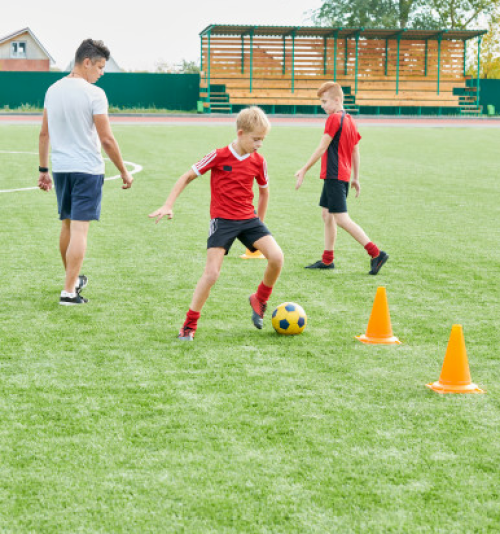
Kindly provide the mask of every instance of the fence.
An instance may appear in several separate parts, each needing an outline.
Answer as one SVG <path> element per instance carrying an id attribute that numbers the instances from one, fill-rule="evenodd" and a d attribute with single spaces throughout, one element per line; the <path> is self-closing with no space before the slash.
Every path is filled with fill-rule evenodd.
<path id="1" fill-rule="evenodd" d="M 192 111 L 196 109 L 199 92 L 200 79 L 199 74 L 163 74 L 141 73 L 108 73 L 103 76 L 96 85 L 102 87 L 106 92 L 110 105 L 123 108 L 152 107 L 184 111 Z M 43 107 L 45 93 L 49 86 L 68 74 L 59 72 L 0 72 L 0 110 L 6 106 L 13 108 L 26 104 L 38 107 Z"/>

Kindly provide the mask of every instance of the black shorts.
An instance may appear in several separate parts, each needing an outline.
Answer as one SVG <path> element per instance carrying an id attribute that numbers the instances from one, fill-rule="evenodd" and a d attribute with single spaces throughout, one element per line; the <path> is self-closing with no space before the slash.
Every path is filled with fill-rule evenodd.
<path id="1" fill-rule="evenodd" d="M 323 180 L 324 184 L 319 204 L 322 207 L 327 209 L 331 213 L 343 213 L 347 212 L 347 198 L 349 190 L 349 182 L 328 178 Z"/>
<path id="2" fill-rule="evenodd" d="M 95 175 L 75 172 L 71 173 L 61 173 L 53 172 L 59 214 L 61 220 L 68 219 L 82 221 L 99 220 L 101 209 L 102 192 L 104 175 Z"/>
<path id="3" fill-rule="evenodd" d="M 211 248 L 220 247 L 225 249 L 227 254 L 236 238 L 247 248 L 253 252 L 256 250 L 253 245 L 257 240 L 265 236 L 272 235 L 263 222 L 257 216 L 256 218 L 241 220 L 235 220 L 219 218 L 211 219 L 210 224 L 209 237 L 207 241 L 207 249 Z"/>

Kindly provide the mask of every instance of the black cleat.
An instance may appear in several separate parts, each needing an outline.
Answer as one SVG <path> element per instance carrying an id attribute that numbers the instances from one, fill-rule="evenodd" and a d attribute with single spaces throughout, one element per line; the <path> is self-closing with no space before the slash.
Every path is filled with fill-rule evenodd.
<path id="1" fill-rule="evenodd" d="M 334 269 L 334 263 L 328 264 L 326 264 L 321 260 L 318 261 L 305 267 L 307 269 Z"/>
<path id="2" fill-rule="evenodd" d="M 88 284 L 88 277 L 84 275 L 79 275 L 77 285 L 74 290 L 78 293 L 80 293 Z"/>
<path id="3" fill-rule="evenodd" d="M 78 293 L 77 292 L 75 297 L 63 296 L 61 296 L 60 298 L 59 305 L 70 306 L 84 304 L 88 303 L 88 299 L 87 299 L 83 297 Z"/>
<path id="4" fill-rule="evenodd" d="M 387 261 L 389 259 L 389 255 L 383 251 L 380 251 L 380 253 L 376 258 L 372 258 L 370 263 L 371 267 L 371 269 L 369 272 L 370 275 L 376 275 Z"/>

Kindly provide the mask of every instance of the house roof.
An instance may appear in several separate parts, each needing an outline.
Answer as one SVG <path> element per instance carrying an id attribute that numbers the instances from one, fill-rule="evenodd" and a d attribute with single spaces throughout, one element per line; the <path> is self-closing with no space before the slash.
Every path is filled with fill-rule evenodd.
<path id="1" fill-rule="evenodd" d="M 440 37 L 444 40 L 467 40 L 485 34 L 488 30 L 459 30 L 455 29 L 421 30 L 386 28 L 365 29 L 361 27 L 356 28 L 310 26 L 273 26 L 217 24 L 207 26 L 199 36 L 209 35 L 214 36 L 231 35 L 240 36 L 253 34 L 255 36 L 266 36 L 285 37 L 294 35 L 298 37 L 324 37 L 353 38 L 357 36 L 368 39 L 392 39 L 417 40 L 436 39 Z"/>
<path id="2" fill-rule="evenodd" d="M 55 61 L 46 49 L 41 43 L 29 27 L 27 27 L 22 29 L 2 37 L 0 37 L 0 44 L 1 44 L 27 32 L 33 39 L 47 56 L 52 64 L 56 62 Z"/>

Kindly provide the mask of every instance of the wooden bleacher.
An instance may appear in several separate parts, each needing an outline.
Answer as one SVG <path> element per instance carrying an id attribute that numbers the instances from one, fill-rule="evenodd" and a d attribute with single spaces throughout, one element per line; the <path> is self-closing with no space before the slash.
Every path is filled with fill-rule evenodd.
<path id="1" fill-rule="evenodd" d="M 352 113 L 363 112 L 381 113 L 385 111 L 396 112 L 413 108 L 414 112 L 461 113 L 479 113 L 476 90 L 464 75 L 464 41 L 484 32 L 441 33 L 432 31 L 424 32 L 400 32 L 398 64 L 398 42 L 394 35 L 396 30 L 371 30 L 364 33 L 359 29 L 357 40 L 353 29 L 343 34 L 339 29 L 335 40 L 332 29 L 317 28 L 212 26 L 200 33 L 202 41 L 202 65 L 200 97 L 207 112 L 233 112 L 249 105 L 259 105 L 269 112 L 298 112 L 319 113 L 320 109 L 316 91 L 323 82 L 336 80 L 345 90 L 345 109 Z"/>

